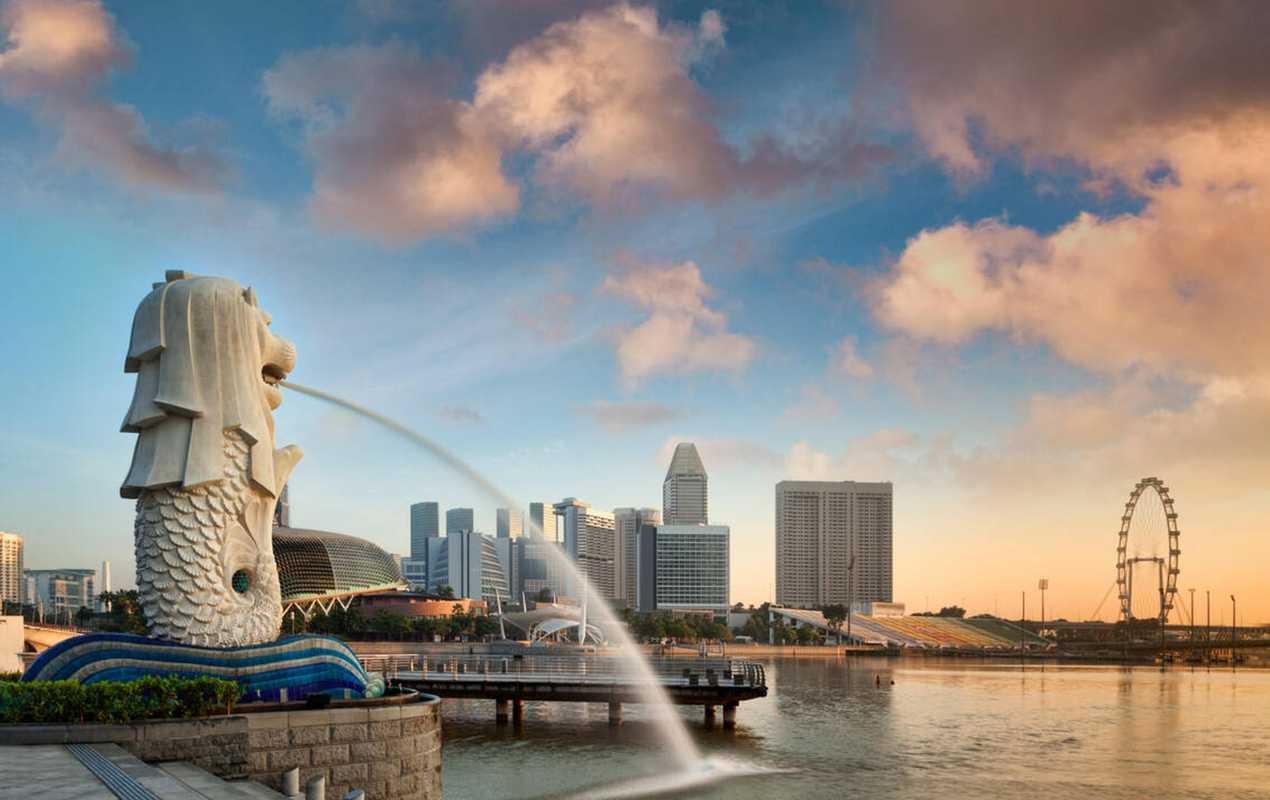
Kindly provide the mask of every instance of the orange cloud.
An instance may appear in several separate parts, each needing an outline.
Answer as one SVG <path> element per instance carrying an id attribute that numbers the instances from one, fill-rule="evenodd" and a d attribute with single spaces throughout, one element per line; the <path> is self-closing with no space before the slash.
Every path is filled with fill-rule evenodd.
<path id="1" fill-rule="evenodd" d="M 212 192 L 226 183 L 233 172 L 221 156 L 207 146 L 165 147 L 154 143 L 142 115 L 129 105 L 111 102 L 100 93 L 109 71 L 129 65 L 130 50 L 114 27 L 114 21 L 98 0 L 14 0 L 0 11 L 0 51 L 0 96 L 34 107 L 39 117 L 62 132 L 61 156 L 65 162 L 105 167 L 133 185 L 185 192 Z"/>
<path id="2" fill-rule="evenodd" d="M 648 317 L 634 327 L 616 333 L 618 362 L 625 382 L 631 386 L 657 373 L 687 373 L 707 371 L 739 372 L 747 366 L 757 352 L 757 345 L 751 338 L 728 331 L 726 314 L 709 307 L 706 302 L 714 292 L 705 282 L 696 264 L 690 261 L 675 265 L 646 264 L 627 258 L 621 271 L 604 279 L 602 290 L 626 299 L 649 312 Z"/>
<path id="3" fill-rule="evenodd" d="M 286 56 L 265 76 L 265 92 L 275 113 L 304 122 L 307 146 L 317 165 L 314 207 L 326 222 L 397 244 L 507 216 L 520 207 L 519 188 L 502 171 L 503 158 L 522 152 L 534 158 L 533 178 L 543 186 L 609 210 L 637 207 L 646 196 L 715 201 L 732 192 L 777 192 L 799 182 L 829 183 L 862 175 L 890 156 L 886 148 L 861 141 L 851 126 L 829 127 L 796 152 L 772 136 L 757 138 L 746 157 L 722 138 L 706 95 L 690 75 L 695 62 L 724 45 L 726 26 L 718 12 L 706 11 L 697 26 L 663 25 L 652 8 L 620 4 L 552 24 L 479 74 L 471 101 L 449 98 L 439 65 L 425 63 L 416 51 L 401 44 L 325 49 Z"/>

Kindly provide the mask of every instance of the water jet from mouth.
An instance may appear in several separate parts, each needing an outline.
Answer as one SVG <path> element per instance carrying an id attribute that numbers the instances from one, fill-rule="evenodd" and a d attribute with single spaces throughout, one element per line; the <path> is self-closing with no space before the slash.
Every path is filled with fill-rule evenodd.
<path id="1" fill-rule="evenodd" d="M 615 644 L 645 703 L 651 707 L 664 748 L 683 773 L 696 771 L 702 763 L 702 756 L 664 688 L 653 672 L 647 660 L 631 638 L 624 624 L 612 611 L 608 598 L 601 597 L 574 562 L 559 548 L 545 548 L 558 570 L 569 576 L 571 585 L 585 593 L 589 611 L 595 615 L 610 642 Z M 347 400 L 313 388 L 283 380 L 280 386 L 331 404 L 360 416 L 381 426 L 423 449 L 498 503 L 510 508 L 520 507 L 518 503 L 469 464 L 432 439 L 390 418 Z M 542 540 L 544 534 L 530 518 L 529 524 L 535 537 Z"/>

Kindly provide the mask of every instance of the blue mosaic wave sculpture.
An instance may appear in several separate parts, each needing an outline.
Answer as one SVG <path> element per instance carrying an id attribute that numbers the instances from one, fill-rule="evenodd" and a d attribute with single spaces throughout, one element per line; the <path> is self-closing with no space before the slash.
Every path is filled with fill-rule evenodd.
<path id="1" fill-rule="evenodd" d="M 22 681 L 74 679 L 86 684 L 101 681 L 126 681 L 148 676 L 214 677 L 238 681 L 243 688 L 242 702 L 300 700 L 315 694 L 325 694 L 337 699 L 380 696 L 385 689 L 381 676 L 367 673 L 348 646 L 335 638 L 312 635 L 291 636 L 268 643 L 229 648 L 209 648 L 120 633 L 94 633 L 68 639 L 44 651 L 24 673 Z"/>

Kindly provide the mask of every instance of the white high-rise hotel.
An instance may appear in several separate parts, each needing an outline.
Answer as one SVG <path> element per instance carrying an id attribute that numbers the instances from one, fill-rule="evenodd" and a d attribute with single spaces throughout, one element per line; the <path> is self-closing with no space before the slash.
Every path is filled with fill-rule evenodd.
<path id="1" fill-rule="evenodd" d="M 12 603 L 21 603 L 24 599 L 24 585 L 23 538 L 17 534 L 0 531 L 0 601 Z"/>
<path id="2" fill-rule="evenodd" d="M 642 539 L 645 531 L 654 539 L 639 547 L 637 596 L 641 609 L 648 607 L 648 600 L 653 599 L 656 609 L 669 610 L 711 611 L 719 615 L 728 612 L 730 593 L 730 527 L 708 524 L 708 479 L 705 468 L 693 443 L 680 443 L 676 447 L 663 484 L 663 524 L 655 527 L 640 525 Z M 640 596 L 640 590 L 651 583 L 653 598 Z M 649 561 L 653 562 L 651 582 L 644 577 Z"/>
<path id="3" fill-rule="evenodd" d="M 802 481 L 783 481 L 776 484 L 775 496 L 776 514 L 776 603 L 780 606 L 813 608 L 824 605 L 857 602 L 892 602 L 892 483 Z M 851 590 L 848 598 L 848 569 L 854 552 L 855 562 L 850 579 Z"/>

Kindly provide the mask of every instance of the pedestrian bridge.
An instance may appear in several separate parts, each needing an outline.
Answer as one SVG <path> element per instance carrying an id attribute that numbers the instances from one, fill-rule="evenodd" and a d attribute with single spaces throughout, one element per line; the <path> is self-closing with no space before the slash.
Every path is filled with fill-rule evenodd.
<path id="1" fill-rule="evenodd" d="M 495 699 L 497 722 L 507 722 L 509 705 L 513 723 L 521 723 L 524 701 L 607 703 L 611 725 L 620 723 L 622 704 L 645 702 L 644 692 L 650 682 L 619 657 L 603 655 L 457 655 L 363 654 L 358 657 L 368 670 L 383 672 L 386 681 L 445 698 Z M 724 728 L 734 727 L 737 708 L 741 702 L 767 696 L 766 675 L 760 663 L 736 658 L 696 659 L 663 659 L 650 659 L 651 679 L 664 690 L 674 704 L 703 706 L 707 722 L 714 721 L 716 708 L 722 707 Z"/>

